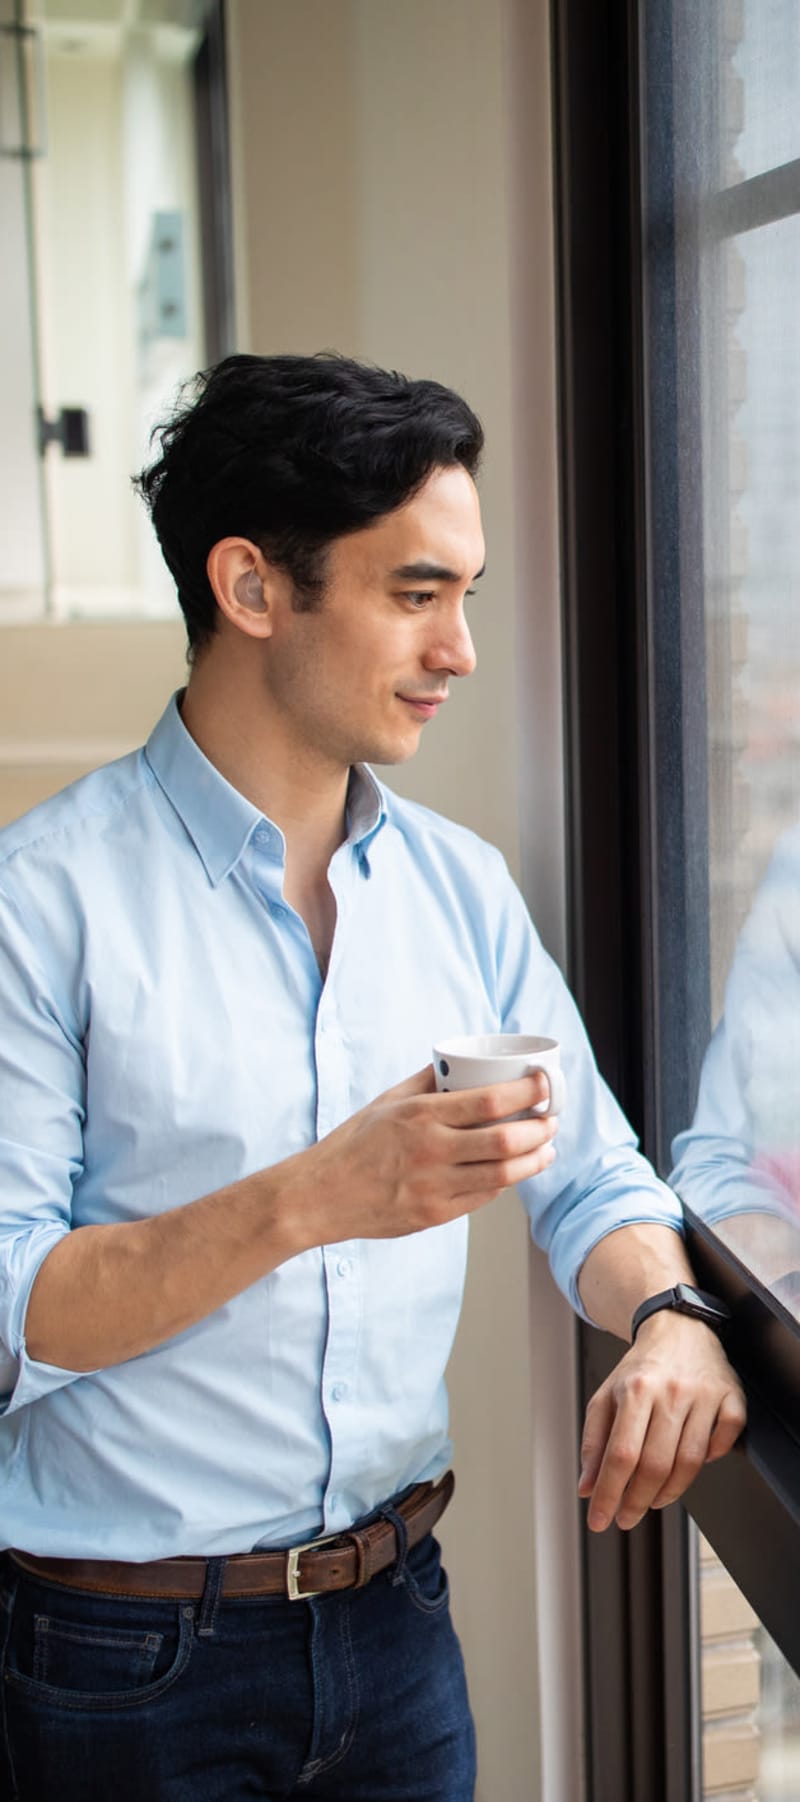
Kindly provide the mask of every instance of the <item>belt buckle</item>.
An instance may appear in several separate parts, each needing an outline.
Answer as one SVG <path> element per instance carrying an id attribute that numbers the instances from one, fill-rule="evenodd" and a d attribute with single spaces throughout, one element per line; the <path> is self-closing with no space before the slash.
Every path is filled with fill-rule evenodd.
<path id="1" fill-rule="evenodd" d="M 286 1587 L 288 1599 L 292 1601 L 309 1599 L 321 1593 L 317 1590 L 305 1590 L 300 1588 L 299 1561 L 303 1554 L 339 1536 L 338 1534 L 319 1535 L 311 1540 L 288 1549 L 287 1555 Z"/>

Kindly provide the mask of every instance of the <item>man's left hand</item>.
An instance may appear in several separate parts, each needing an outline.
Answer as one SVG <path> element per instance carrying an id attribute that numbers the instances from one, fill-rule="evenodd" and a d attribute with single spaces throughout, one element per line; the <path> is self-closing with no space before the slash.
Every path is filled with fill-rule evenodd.
<path id="1" fill-rule="evenodd" d="M 584 1428 L 579 1496 L 590 1499 L 588 1526 L 600 1532 L 614 1521 L 624 1530 L 636 1526 L 650 1507 L 662 1508 L 682 1495 L 703 1465 L 728 1453 L 744 1427 L 746 1414 L 743 1391 L 714 1331 L 702 1322 L 669 1310 L 653 1314 L 639 1329 L 636 1340 L 589 1403 Z"/>

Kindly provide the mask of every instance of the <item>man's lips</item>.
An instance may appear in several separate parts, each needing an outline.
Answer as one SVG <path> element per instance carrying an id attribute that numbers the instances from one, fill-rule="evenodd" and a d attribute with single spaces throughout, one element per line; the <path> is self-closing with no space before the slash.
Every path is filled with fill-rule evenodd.
<path id="1" fill-rule="evenodd" d="M 433 696 L 419 696 L 399 694 L 398 698 L 417 712 L 421 717 L 430 718 L 434 716 L 438 709 L 448 698 L 447 694 L 440 694 Z"/>

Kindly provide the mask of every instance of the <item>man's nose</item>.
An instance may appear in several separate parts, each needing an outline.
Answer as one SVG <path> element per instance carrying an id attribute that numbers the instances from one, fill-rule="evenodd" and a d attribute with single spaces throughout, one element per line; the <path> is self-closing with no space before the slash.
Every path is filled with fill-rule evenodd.
<path id="1" fill-rule="evenodd" d="M 431 670 L 444 670 L 456 677 L 470 675 L 475 668 L 477 660 L 473 642 L 466 620 L 462 613 L 446 631 L 440 631 L 428 649 L 425 659 L 425 666 Z"/>

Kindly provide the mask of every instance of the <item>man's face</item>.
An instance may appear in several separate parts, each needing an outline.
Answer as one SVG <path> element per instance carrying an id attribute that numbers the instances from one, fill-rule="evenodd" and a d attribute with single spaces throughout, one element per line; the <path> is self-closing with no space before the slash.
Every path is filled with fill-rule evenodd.
<path id="1" fill-rule="evenodd" d="M 293 612 L 288 590 L 276 607 L 272 633 L 265 648 L 265 678 L 271 702 L 298 753 L 343 768 L 359 760 L 390 764 L 406 760 L 416 752 L 424 728 L 447 698 L 450 677 L 472 673 L 476 656 L 464 616 L 464 599 L 485 563 L 478 494 L 472 479 L 461 466 L 435 471 L 413 499 L 369 528 L 335 541 L 328 551 L 325 594 L 318 611 Z"/>

